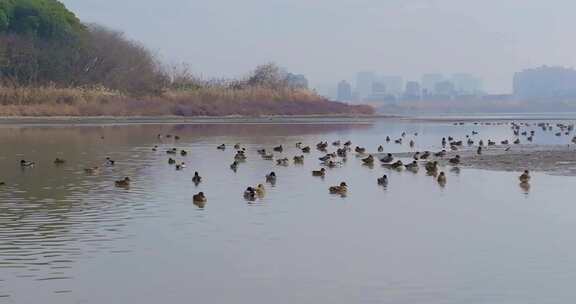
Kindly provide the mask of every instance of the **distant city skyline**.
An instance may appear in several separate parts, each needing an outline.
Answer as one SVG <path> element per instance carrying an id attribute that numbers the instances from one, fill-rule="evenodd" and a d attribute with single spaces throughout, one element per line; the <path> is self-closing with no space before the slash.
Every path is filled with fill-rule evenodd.
<path id="1" fill-rule="evenodd" d="M 87 22 L 101 23 L 122 31 L 154 50 L 167 62 L 188 62 L 195 73 L 208 77 L 232 77 L 244 75 L 258 64 L 275 62 L 296 74 L 305 74 L 313 87 L 333 86 L 344 78 L 354 83 L 354 73 L 363 70 L 385 71 L 389 75 L 403 75 L 405 81 L 419 79 L 419 75 L 427 73 L 469 73 L 483 78 L 486 91 L 490 93 L 511 93 L 513 84 L 511 80 L 515 72 L 535 66 L 546 65 L 576 66 L 576 42 L 572 41 L 576 2 L 568 0 L 496 0 L 474 1 L 450 0 L 250 0 L 245 1 L 153 0 L 102 0 L 94 1 L 62 0 L 65 4 Z"/>

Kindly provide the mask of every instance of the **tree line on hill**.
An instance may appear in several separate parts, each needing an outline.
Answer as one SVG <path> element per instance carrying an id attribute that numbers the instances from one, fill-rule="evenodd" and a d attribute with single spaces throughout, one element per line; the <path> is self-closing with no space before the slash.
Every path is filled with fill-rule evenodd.
<path id="1" fill-rule="evenodd" d="M 95 24 L 84 24 L 58 0 L 0 0 L 0 85 L 23 86 L 43 86 L 50 85 L 65 87 L 99 86 L 133 95 L 157 95 L 167 90 L 191 90 L 203 87 L 221 87 L 229 89 L 242 89 L 250 87 L 263 87 L 276 89 L 295 88 L 303 88 L 301 82 L 292 81 L 295 75 L 285 72 L 274 64 L 266 64 L 258 67 L 249 75 L 241 79 L 223 80 L 199 80 L 186 68 L 167 68 L 141 43 L 128 39 L 120 32 Z"/>

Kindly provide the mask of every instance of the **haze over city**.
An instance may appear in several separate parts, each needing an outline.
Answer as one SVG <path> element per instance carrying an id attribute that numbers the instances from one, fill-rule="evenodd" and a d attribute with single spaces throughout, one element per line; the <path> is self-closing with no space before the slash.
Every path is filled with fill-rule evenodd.
<path id="1" fill-rule="evenodd" d="M 501 0 L 473 1 L 449 0 L 336 0 L 332 1 L 286 0 L 210 1 L 176 0 L 159 1 L 144 0 L 116 1 L 108 0 L 90 1 L 64 0 L 65 4 L 87 22 L 101 23 L 124 32 L 129 36 L 156 50 L 165 62 L 188 62 L 196 74 L 208 76 L 239 76 L 261 63 L 275 62 L 291 71 L 306 75 L 312 86 L 322 91 L 334 86 L 341 80 L 355 81 L 357 71 L 373 71 L 386 75 L 401 75 L 405 81 L 420 80 L 421 75 L 428 73 L 467 73 L 483 78 L 483 90 L 495 94 L 512 92 L 512 74 L 523 69 L 543 65 L 574 66 L 575 62 L 576 44 L 570 41 L 573 15 L 576 5 L 573 1 Z"/>

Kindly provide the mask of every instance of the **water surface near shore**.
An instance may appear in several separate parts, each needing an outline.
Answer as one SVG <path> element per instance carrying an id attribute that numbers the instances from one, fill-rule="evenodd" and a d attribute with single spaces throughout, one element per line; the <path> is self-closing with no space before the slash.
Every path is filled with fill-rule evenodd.
<path id="1" fill-rule="evenodd" d="M 445 167 L 449 182 L 443 188 L 423 172 L 391 171 L 377 166 L 367 167 L 352 153 L 340 168 L 329 169 L 325 179 L 312 177 L 310 171 L 320 168 L 317 158 L 324 154 L 313 149 L 301 166 L 280 167 L 258 156 L 255 150 L 283 144 L 286 149 L 275 157 L 290 157 L 301 154 L 294 145 L 297 141 L 314 146 L 318 141 L 350 140 L 374 153 L 381 143 L 386 152 L 398 153 L 441 149 L 440 138 L 450 136 L 461 139 L 473 131 L 480 132 L 474 139 L 513 139 L 509 125 L 484 125 L 378 120 L 370 122 L 243 124 L 164 124 L 89 126 L 6 126 L 0 129 L 0 180 L 7 184 L 0 188 L 0 303 L 179 303 L 183 302 L 230 303 L 563 303 L 576 300 L 571 287 L 576 278 L 575 237 L 569 231 L 576 229 L 576 208 L 571 199 L 576 178 L 535 172 L 529 189 L 518 186 L 517 173 Z M 264 175 L 273 170 L 279 175 L 275 187 L 268 185 L 265 197 L 249 203 L 241 195 L 246 186 L 264 182 Z M 572 137 L 537 131 L 533 145 L 568 145 Z M 239 143 L 247 149 L 248 160 L 235 173 L 229 169 L 234 154 L 233 143 Z M 187 149 L 188 157 L 172 156 L 188 166 L 180 172 L 168 164 L 167 148 Z M 345 180 L 351 188 L 345 198 L 328 194 L 328 187 Z M 192 203 L 192 194 L 203 191 L 209 198 L 203 209 Z M 128 175 L 133 179 L 130 189 L 114 188 L 114 181 Z M 403 145 L 383 142 L 387 135 L 397 139 L 403 131 L 408 133 Z M 376 178 L 386 173 L 391 178 L 387 188 L 376 185 Z M 22 169 L 18 164 L 20 158 L 37 162 L 35 167 Z M 86 175 L 83 168 L 102 165 L 100 174 Z M 190 181 L 195 170 L 205 179 L 197 187 Z M 177 134 L 182 139 L 158 139 L 157 134 Z M 103 165 L 107 155 L 117 162 L 112 168 Z M 65 158 L 66 164 L 59 166 L 52 164 L 55 157 Z M 222 142 L 229 146 L 224 152 L 215 148 Z M 413 149 L 407 145 L 411 138 L 417 143 Z"/>

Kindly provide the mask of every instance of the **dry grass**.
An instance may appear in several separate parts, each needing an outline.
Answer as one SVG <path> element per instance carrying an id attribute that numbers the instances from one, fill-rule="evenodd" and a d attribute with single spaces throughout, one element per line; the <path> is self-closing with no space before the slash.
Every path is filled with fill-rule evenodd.
<path id="1" fill-rule="evenodd" d="M 306 90 L 275 90 L 263 88 L 252 88 L 237 90 L 214 87 L 187 91 L 169 91 L 160 96 L 136 98 L 102 88 L 13 87 L 9 86 L 0 86 L 0 116 L 163 116 L 167 115 L 188 116 L 218 116 L 241 115 L 249 116 L 272 115 L 352 114 L 373 114 L 373 108 L 365 106 L 350 106 L 342 103 L 329 101 L 324 98 Z"/>

